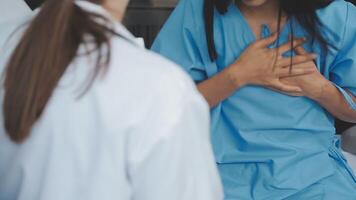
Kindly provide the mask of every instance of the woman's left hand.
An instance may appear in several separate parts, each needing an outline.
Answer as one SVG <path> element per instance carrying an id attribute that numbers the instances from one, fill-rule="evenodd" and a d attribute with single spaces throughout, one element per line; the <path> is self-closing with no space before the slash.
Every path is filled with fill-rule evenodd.
<path id="1" fill-rule="evenodd" d="M 291 77 L 283 78 L 282 77 L 281 82 L 292 86 L 297 86 L 301 88 L 303 92 L 297 93 L 289 93 L 281 92 L 283 93 L 292 96 L 303 96 L 308 97 L 312 99 L 314 99 L 322 95 L 324 86 L 330 82 L 321 74 L 317 68 L 317 67 L 314 62 L 311 61 L 303 64 L 307 66 L 312 66 L 315 68 L 315 72 L 310 74 Z M 302 46 L 300 46 L 295 48 L 296 53 L 299 55 L 303 55 L 307 53 Z"/>

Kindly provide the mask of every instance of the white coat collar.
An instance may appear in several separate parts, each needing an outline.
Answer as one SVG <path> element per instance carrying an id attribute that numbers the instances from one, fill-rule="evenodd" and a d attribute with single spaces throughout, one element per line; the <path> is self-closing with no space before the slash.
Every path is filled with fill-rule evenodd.
<path id="1" fill-rule="evenodd" d="M 115 19 L 112 16 L 108 11 L 101 6 L 97 4 L 92 3 L 88 1 L 82 0 L 76 0 L 75 3 L 78 6 L 84 10 L 89 12 L 101 15 L 112 22 L 113 27 L 115 31 L 123 37 L 129 40 L 135 44 L 142 48 L 144 48 L 144 44 L 140 38 L 136 38 L 126 29 L 127 28 Z"/>

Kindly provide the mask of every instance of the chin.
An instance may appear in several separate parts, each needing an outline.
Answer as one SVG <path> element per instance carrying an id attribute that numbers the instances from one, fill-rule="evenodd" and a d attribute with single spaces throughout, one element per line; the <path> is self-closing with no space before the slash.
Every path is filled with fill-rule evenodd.
<path id="1" fill-rule="evenodd" d="M 267 2 L 269 0 L 242 0 L 243 4 L 245 4 L 247 6 L 256 7 L 261 6 Z"/>

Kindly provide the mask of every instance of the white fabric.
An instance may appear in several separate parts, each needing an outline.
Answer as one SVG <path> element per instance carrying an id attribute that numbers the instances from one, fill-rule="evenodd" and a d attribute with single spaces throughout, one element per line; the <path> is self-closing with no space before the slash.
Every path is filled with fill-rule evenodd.
<path id="1" fill-rule="evenodd" d="M 24 0 L 0 0 L 0 11 L 1 15 L 0 20 L 0 24 L 1 24 L 10 20 L 12 20 L 19 17 L 31 14 L 32 11 L 31 10 L 25 2 Z"/>
<path id="2" fill-rule="evenodd" d="M 1 15 L 0 20 L 0 51 L 4 46 L 4 45 L 14 31 L 18 28 L 23 25 L 28 21 L 29 21 L 34 14 L 34 13 L 27 5 L 23 0 L 0 0 L 0 11 Z"/>
<path id="3" fill-rule="evenodd" d="M 343 152 L 343 153 L 345 156 L 347 160 L 349 165 L 350 165 L 356 175 L 356 155 L 346 152 Z"/>
<path id="4" fill-rule="evenodd" d="M 208 107 L 194 87 L 193 83 L 177 66 L 156 55 L 121 38 L 113 38 L 111 42 L 112 57 L 108 71 L 103 77 L 99 77 L 83 98 L 77 99 L 93 63 L 90 56 L 78 57 L 71 65 L 57 87 L 41 118 L 35 125 L 29 138 L 21 146 L 11 142 L 5 133 L 2 114 L 0 120 L 0 200 L 167 200 L 216 200 L 223 199 L 221 185 L 210 145 Z M 79 4 L 84 8 L 100 13 L 106 13 L 101 7 L 86 2 Z M 115 28 L 121 35 L 133 41 L 133 36 L 121 25 L 117 23 Z M 6 61 L 0 58 L 0 68 L 2 72 Z M 1 89 L 1 102 L 3 102 L 3 89 Z"/>

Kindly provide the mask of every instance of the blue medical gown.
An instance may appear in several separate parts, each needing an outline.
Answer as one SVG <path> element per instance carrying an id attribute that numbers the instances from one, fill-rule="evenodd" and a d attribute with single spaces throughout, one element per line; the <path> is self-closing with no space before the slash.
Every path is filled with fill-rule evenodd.
<path id="1" fill-rule="evenodd" d="M 226 199 L 303 199 L 356 200 L 356 178 L 343 156 L 339 147 L 339 140 L 335 135 L 334 118 L 316 102 L 305 97 L 291 97 L 262 87 L 252 86 L 246 86 L 237 91 L 217 106 L 211 110 L 212 122 L 212 141 L 216 159 L 225 190 Z M 235 61 L 248 45 L 257 40 L 237 7 L 232 4 L 228 7 L 228 11 L 224 16 L 215 11 L 214 23 L 215 45 L 219 56 L 215 63 L 211 61 L 208 54 L 203 17 L 203 0 L 181 0 L 179 4 L 157 37 L 152 49 L 182 66 L 197 83 L 215 75 Z M 327 8 L 320 9 L 317 13 L 323 25 L 321 32 L 333 47 L 329 47 L 327 54 L 323 53 L 318 43 L 306 42 L 304 48 L 320 55 L 316 61 L 317 66 L 321 73 L 328 79 L 342 92 L 352 109 L 356 110 L 356 105 L 346 91 L 347 90 L 356 96 L 356 9 L 353 5 L 341 0 L 334 0 Z M 280 44 L 288 41 L 292 29 L 297 37 L 310 37 L 295 19 L 291 18 L 283 28 L 280 38 Z M 268 27 L 264 26 L 261 37 L 266 37 L 270 35 Z"/>

